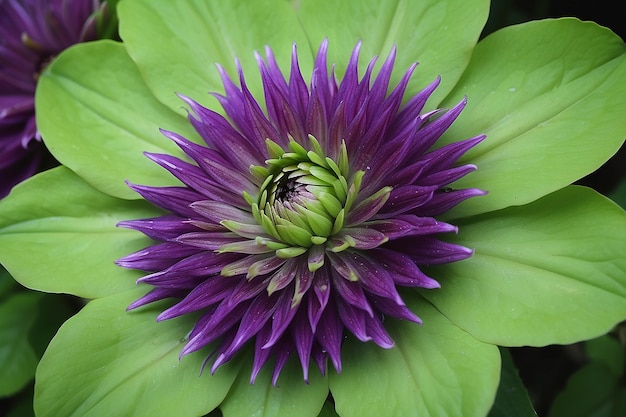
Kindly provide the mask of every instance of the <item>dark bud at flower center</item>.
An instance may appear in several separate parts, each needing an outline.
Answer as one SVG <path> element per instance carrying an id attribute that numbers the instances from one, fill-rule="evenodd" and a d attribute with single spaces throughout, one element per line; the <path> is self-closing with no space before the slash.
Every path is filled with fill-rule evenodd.
<path id="1" fill-rule="evenodd" d="M 304 188 L 302 184 L 299 184 L 295 178 L 291 178 L 287 175 L 283 175 L 279 178 L 274 180 L 276 190 L 275 191 L 275 203 L 281 203 L 288 202 L 297 195 L 298 189 Z"/>

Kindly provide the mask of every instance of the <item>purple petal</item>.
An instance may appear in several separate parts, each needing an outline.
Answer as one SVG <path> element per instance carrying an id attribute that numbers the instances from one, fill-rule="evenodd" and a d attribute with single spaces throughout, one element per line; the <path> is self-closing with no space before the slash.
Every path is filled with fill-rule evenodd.
<path id="1" fill-rule="evenodd" d="M 462 246 L 446 242 L 440 241 L 436 239 L 428 237 L 420 237 L 415 239 L 411 238 L 400 239 L 395 241 L 389 246 L 407 254 L 417 265 L 433 265 L 454 262 L 468 258 L 473 254 L 473 250 L 467 248 Z"/>
<path id="2" fill-rule="evenodd" d="M 259 253 L 261 247 L 257 248 L 254 241 L 241 241 L 242 238 L 230 232 L 189 232 L 181 235 L 171 240 L 173 241 L 208 251 L 215 251 L 220 249 L 227 244 L 237 244 L 244 243 L 254 249 L 256 249 L 256 252 L 247 251 L 247 252 L 240 251 L 240 253 Z"/>
<path id="3" fill-rule="evenodd" d="M 419 156 L 424 153 L 433 146 L 437 139 L 447 130 L 460 114 L 467 102 L 466 98 L 465 98 L 459 102 L 459 103 L 439 117 L 423 126 L 417 133 L 416 139 L 419 138 L 419 146 L 414 147 L 412 150 L 413 155 Z"/>
<path id="4" fill-rule="evenodd" d="M 429 201 L 419 208 L 419 214 L 426 216 L 436 216 L 446 212 L 463 201 L 472 197 L 483 196 L 487 194 L 485 191 L 474 188 L 457 190 L 448 189 L 440 190 L 434 193 L 430 201 Z"/>
<path id="5" fill-rule="evenodd" d="M 204 198 L 200 194 L 185 187 L 154 187 L 131 184 L 127 182 L 128 186 L 133 190 L 139 194 L 145 199 L 162 208 L 183 217 L 192 217 L 196 214 L 190 207 L 190 203 Z"/>
<path id="6" fill-rule="evenodd" d="M 230 296 L 235 288 L 237 282 L 235 280 L 227 279 L 219 276 L 215 276 L 207 279 L 196 287 L 178 303 L 162 312 L 157 318 L 158 321 L 174 318 L 192 312 L 199 311 L 218 303 Z"/>
<path id="7" fill-rule="evenodd" d="M 160 271 L 166 269 L 180 260 L 198 252 L 198 249 L 174 242 L 164 242 L 141 250 L 128 255 L 115 261 L 116 264 L 123 267 L 133 269 L 137 269 L 150 272 Z"/>
<path id="8" fill-rule="evenodd" d="M 337 310 L 342 323 L 356 338 L 363 342 L 366 342 L 372 340 L 368 333 L 366 322 L 366 317 L 369 317 L 364 311 L 346 303 L 338 303 Z"/>
<path id="9" fill-rule="evenodd" d="M 123 221 L 118 223 L 117 226 L 133 229 L 141 232 L 152 239 L 164 241 L 176 237 L 182 232 L 189 232 L 196 231 L 197 227 L 189 222 L 187 218 L 182 218 L 176 215 L 168 215 L 156 218 Z"/>
<path id="10" fill-rule="evenodd" d="M 332 284 L 334 289 L 340 297 L 341 300 L 368 313 L 372 317 L 374 314 L 372 308 L 364 292 L 362 287 L 358 282 L 349 280 L 337 274 L 333 274 Z"/>
<path id="11" fill-rule="evenodd" d="M 328 354 L 337 372 L 341 372 L 342 367 L 341 362 L 341 346 L 343 339 L 343 327 L 335 307 L 330 306 L 325 309 L 321 317 L 318 325 L 318 329 L 316 333 L 316 339 Z"/>
<path id="12" fill-rule="evenodd" d="M 385 234 L 373 228 L 361 227 L 346 227 L 336 236 L 341 239 L 348 235 L 355 243 L 354 248 L 365 250 L 369 250 L 377 247 L 387 242 L 389 239 Z"/>
<path id="13" fill-rule="evenodd" d="M 283 335 L 285 331 L 292 322 L 294 317 L 298 310 L 298 306 L 292 306 L 291 298 L 287 292 L 282 292 L 276 306 L 275 312 L 271 322 L 271 330 L 265 341 L 261 346 L 261 349 L 267 349 L 275 345 Z"/>
<path id="14" fill-rule="evenodd" d="M 399 304 L 393 301 L 383 297 L 372 296 L 372 302 L 376 307 L 379 312 L 389 316 L 404 320 L 410 321 L 418 324 L 422 323 L 421 319 L 410 310 L 406 306 L 403 302 Z"/>
<path id="15" fill-rule="evenodd" d="M 427 178 L 443 170 L 450 168 L 462 155 L 485 139 L 485 135 L 480 135 L 475 137 L 447 145 L 428 153 L 424 155 L 424 159 L 428 161 L 424 168 L 424 177 Z M 449 181 L 445 184 L 452 182 L 453 181 Z"/>
<path id="16" fill-rule="evenodd" d="M 217 308 L 210 310 L 199 319 L 191 332 L 189 340 L 180 352 L 180 357 L 196 351 L 202 348 L 212 342 L 219 339 L 233 327 L 241 318 L 248 305 L 242 304 L 230 305 L 224 300 Z"/>
<path id="17" fill-rule="evenodd" d="M 295 349 L 299 357 L 303 373 L 304 380 L 308 383 L 309 360 L 310 360 L 313 343 L 313 335 L 308 324 L 308 318 L 306 312 L 300 308 L 293 321 L 293 326 L 291 326 L 291 331 L 295 346 Z"/>
<path id="18" fill-rule="evenodd" d="M 409 212 L 428 203 L 432 198 L 434 193 L 438 188 L 438 186 L 430 186 L 408 185 L 394 188 L 391 192 L 389 197 L 384 206 L 379 212 L 378 217 L 385 218 L 395 217 L 401 214 Z"/>
<path id="19" fill-rule="evenodd" d="M 374 251 L 373 255 L 389 272 L 392 278 L 397 285 L 413 287 L 430 288 L 439 288 L 440 286 L 438 282 L 424 274 L 410 257 L 397 251 L 380 248 Z"/>
<path id="20" fill-rule="evenodd" d="M 256 335 L 270 318 L 276 309 L 277 302 L 280 298 L 276 295 L 269 296 L 262 293 L 254 299 L 244 314 L 239 325 L 237 332 L 232 342 L 228 347 L 216 360 L 213 366 L 216 368 L 219 364 L 230 360 L 235 353 L 250 339 Z"/>
<path id="21" fill-rule="evenodd" d="M 222 269 L 241 256 L 238 254 L 220 254 L 208 251 L 203 251 L 187 257 L 175 263 L 166 269 L 142 277 L 138 281 L 160 286 L 175 285 L 179 281 L 186 278 L 197 277 L 208 277 L 219 274 Z"/>
<path id="22" fill-rule="evenodd" d="M 296 275 L 296 268 L 297 260 L 292 258 L 288 260 L 282 267 L 272 274 L 269 278 L 269 282 L 267 290 L 270 294 L 276 291 L 282 290 L 288 286 L 292 282 Z"/>
<path id="23" fill-rule="evenodd" d="M 402 301 L 396 289 L 392 278 L 382 265 L 373 260 L 367 258 L 356 252 L 348 252 L 346 251 L 338 255 L 331 255 L 333 262 L 333 267 L 340 275 L 349 280 L 355 277 L 367 292 L 384 297 L 392 299 L 398 302 Z"/>
<path id="24" fill-rule="evenodd" d="M 458 228 L 453 225 L 439 221 L 431 217 L 421 217 L 411 214 L 399 215 L 395 218 L 365 222 L 363 225 L 368 228 L 374 229 L 385 235 L 390 240 L 394 240 L 401 237 L 408 236 L 428 235 L 429 234 L 451 232 L 457 232 Z"/>
<path id="25" fill-rule="evenodd" d="M 182 297 L 186 294 L 187 290 L 183 289 L 161 288 L 154 288 L 144 296 L 136 300 L 127 307 L 126 310 L 129 311 L 154 302 L 169 298 L 178 298 Z"/>
<path id="26" fill-rule="evenodd" d="M 312 332 L 316 334 L 317 326 L 329 302 L 331 291 L 331 285 L 327 270 L 325 268 L 317 271 L 313 284 L 313 293 L 308 296 L 308 317 Z"/>
<path id="27" fill-rule="evenodd" d="M 382 324 L 381 320 L 377 317 L 372 317 L 366 316 L 365 319 L 366 320 L 367 332 L 373 342 L 379 346 L 386 349 L 392 348 L 394 345 L 394 343 L 390 336 L 387 332 Z"/>

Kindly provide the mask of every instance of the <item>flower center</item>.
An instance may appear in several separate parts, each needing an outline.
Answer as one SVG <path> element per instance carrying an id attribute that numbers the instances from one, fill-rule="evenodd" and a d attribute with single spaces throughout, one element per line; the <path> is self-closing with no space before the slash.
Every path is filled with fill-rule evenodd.
<path id="1" fill-rule="evenodd" d="M 262 181 L 257 198 L 246 195 L 246 199 L 250 204 L 254 218 L 266 232 L 280 242 L 290 246 L 291 250 L 282 252 L 287 257 L 298 256 L 314 245 L 323 245 L 332 236 L 341 230 L 344 224 L 344 219 L 358 193 L 363 172 L 359 171 L 350 176 L 346 146 L 342 144 L 339 157 L 337 161 L 325 156 L 320 144 L 313 136 L 309 136 L 310 151 L 291 138 L 287 151 L 271 140 L 266 141 L 270 157 L 264 166 L 253 166 L 250 171 Z"/>

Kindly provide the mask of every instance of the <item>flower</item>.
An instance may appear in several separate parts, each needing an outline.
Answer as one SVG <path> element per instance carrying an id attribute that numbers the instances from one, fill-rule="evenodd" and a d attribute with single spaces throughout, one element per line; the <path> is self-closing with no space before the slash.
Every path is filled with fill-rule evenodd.
<path id="1" fill-rule="evenodd" d="M 38 124 L 53 155 L 64 165 L 27 179 L 0 203 L 0 260 L 18 282 L 39 291 L 69 293 L 90 301 L 60 328 L 37 367 L 34 407 L 37 415 L 155 415 L 200 416 L 215 411 L 225 416 L 315 416 L 335 413 L 341 416 L 420 415 L 486 416 L 495 401 L 501 372 L 500 348 L 572 343 L 601 335 L 626 318 L 626 216 L 621 208 L 589 189 L 569 184 L 597 169 L 623 145 L 626 86 L 626 49 L 622 40 L 597 24 L 570 19 L 537 21 L 505 28 L 477 42 L 489 8 L 488 0 L 429 0 L 410 2 L 307 0 L 288 2 L 274 0 L 180 1 L 123 0 L 117 5 L 122 42 L 88 42 L 65 50 L 41 75 L 37 94 Z M 224 110 L 246 91 L 261 102 L 265 82 L 277 80 L 271 58 L 264 60 L 260 77 L 253 52 L 270 46 L 278 68 L 290 68 L 292 44 L 298 45 L 298 65 L 304 78 L 313 73 L 318 45 L 328 38 L 327 58 L 337 79 L 345 82 L 350 56 L 359 40 L 361 57 L 385 56 L 397 45 L 389 85 L 402 85 L 413 62 L 421 62 L 406 83 L 404 109 L 433 79 L 441 82 L 428 98 L 420 117 L 438 109 L 451 109 L 468 99 L 462 111 L 428 151 L 435 152 L 464 138 L 486 138 L 460 154 L 452 165 L 480 167 L 445 186 L 457 190 L 489 190 L 487 195 L 464 200 L 435 218 L 458 227 L 458 233 L 440 233 L 436 239 L 475 251 L 462 261 L 420 267 L 424 274 L 436 278 L 441 288 L 396 287 L 406 308 L 424 323 L 386 317 L 383 327 L 395 344 L 389 349 L 360 341 L 347 325 L 341 345 L 341 373 L 333 367 L 333 352 L 323 375 L 313 355 L 306 385 L 297 350 L 290 355 L 275 382 L 276 354 L 267 361 L 250 385 L 251 373 L 260 367 L 252 340 L 213 372 L 198 372 L 211 352 L 227 352 L 230 334 L 180 358 L 193 341 L 190 331 L 203 319 L 201 310 L 158 322 L 154 318 L 177 304 L 170 298 L 148 303 L 144 297 L 151 288 L 143 270 L 158 274 L 173 264 L 164 256 L 180 257 L 180 252 L 169 251 L 135 229 L 165 235 L 170 227 L 195 233 L 193 223 L 182 225 L 166 210 L 146 200 L 136 189 L 153 198 L 168 187 L 182 195 L 198 195 L 161 165 L 183 168 L 183 180 L 202 170 L 188 152 L 227 154 L 214 143 L 210 147 L 189 120 L 201 127 L 205 110 L 231 118 L 240 111 Z M 324 139 L 314 130 L 313 138 L 297 144 L 279 135 L 251 151 L 234 152 L 215 170 L 238 166 L 239 180 L 277 173 L 279 162 L 264 163 L 269 155 L 317 158 Z M 389 184 L 366 181 L 369 172 L 345 141 L 349 169 L 338 169 L 338 177 L 365 171 L 358 193 L 365 200 Z M 137 271 L 114 264 L 131 253 L 160 249 L 164 263 Z M 243 217 L 256 205 L 257 182 L 245 188 L 249 197 L 237 197 Z M 308 269 L 308 253 L 286 259 Z M 378 81 L 385 63 L 376 62 L 370 76 Z M 297 191 L 279 178 L 277 187 L 287 186 L 279 200 Z M 207 217 L 198 204 L 184 217 Z M 288 248 L 302 247 L 301 237 L 289 237 Z M 327 258 L 341 259 L 355 249 L 347 248 Z M 361 253 L 393 248 L 396 240 Z M 229 216 L 232 229 L 244 233 L 237 219 Z M 222 253 L 222 259 L 246 259 L 237 253 Z M 240 161 L 256 161 L 249 175 Z M 245 72 L 245 89 L 232 81 Z M 431 125 L 453 114 L 451 110 L 432 119 Z M 368 74 L 366 61 L 358 64 L 360 74 Z M 146 304 L 125 312 L 136 299 Z M 160 229 L 147 230 L 151 217 Z M 207 91 L 224 91 L 224 96 L 210 96 Z M 333 266 L 325 259 L 320 271 Z M 232 121 L 237 130 L 248 124 Z M 235 199 L 232 189 L 222 195 Z"/>
<path id="2" fill-rule="evenodd" d="M 118 260 L 119 265 L 153 272 L 139 280 L 156 288 L 131 305 L 131 309 L 174 296 L 184 299 L 159 315 L 159 321 L 198 311 L 202 312 L 181 354 L 194 352 L 217 340 L 223 340 L 210 356 L 215 356 L 212 371 L 230 359 L 250 340 L 255 338 L 252 383 L 270 356 L 276 356 L 273 384 L 290 355 L 297 352 L 306 381 L 311 357 L 321 372 L 325 373 L 328 356 L 339 373 L 344 328 L 361 341 L 369 341 L 388 349 L 394 345 L 382 322 L 386 316 L 421 323 L 420 319 L 407 308 L 395 286 L 433 288 L 440 286 L 418 267 L 461 260 L 471 256 L 471 249 L 437 240 L 433 234 L 456 231 L 456 227 L 433 218 L 466 199 L 483 193 L 478 189 L 454 190 L 446 187 L 477 167 L 470 164 L 455 166 L 457 159 L 485 137 L 481 136 L 428 151 L 465 106 L 465 99 L 448 111 L 420 112 L 438 83 L 438 79 L 400 108 L 406 86 L 416 65 L 411 66 L 398 85 L 387 96 L 395 55 L 394 49 L 372 81 L 374 58 L 359 81 L 358 70 L 359 44 L 354 50 L 340 83 L 327 73 L 327 41 L 318 51 L 309 88 L 300 73 L 295 45 L 292 54 L 291 72 L 286 83 L 270 48 L 265 63 L 258 56 L 268 116 L 245 85 L 243 70 L 239 67 L 239 89 L 221 68 L 226 96 L 216 95 L 229 119 L 183 96 L 191 111 L 190 121 L 207 146 L 198 145 L 173 132 L 163 131 L 164 135 L 176 143 L 195 164 L 168 155 L 148 153 L 148 157 L 177 177 L 185 187 L 151 187 L 131 185 L 142 197 L 172 214 L 141 220 L 124 221 L 119 225 L 140 231 L 161 243 Z"/>
<path id="3" fill-rule="evenodd" d="M 6 195 L 15 184 L 34 174 L 40 166 L 45 155 L 45 148 L 41 143 L 41 135 L 36 126 L 34 96 L 38 78 L 43 69 L 62 51 L 75 43 L 93 40 L 99 37 L 98 29 L 107 12 L 106 3 L 95 0 L 54 0 L 50 1 L 36 0 L 0 0 L 0 132 L 0 176 L 4 179 L 0 185 L 0 198 Z"/>

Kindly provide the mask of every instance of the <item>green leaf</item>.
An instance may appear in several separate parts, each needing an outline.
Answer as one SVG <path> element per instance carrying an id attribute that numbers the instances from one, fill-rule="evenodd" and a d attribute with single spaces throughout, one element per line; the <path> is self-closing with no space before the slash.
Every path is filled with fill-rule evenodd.
<path id="1" fill-rule="evenodd" d="M 254 384 L 250 384 L 250 374 L 251 364 L 243 367 L 228 395 L 220 407 L 225 417 L 259 417 L 282 416 L 289 417 L 293 416 L 304 417 L 308 416 L 317 417 L 328 394 L 328 378 L 321 376 L 316 366 L 309 374 L 309 385 L 303 381 L 302 370 L 297 360 L 291 358 L 281 372 L 276 387 L 271 384 L 273 367 L 266 365 L 261 371 Z"/>
<path id="2" fill-rule="evenodd" d="M 441 283 L 442 289 L 422 292 L 424 296 L 437 306 L 451 321 L 481 340 L 502 346 L 542 346 L 555 343 L 566 344 L 599 336 L 626 318 L 626 258 L 623 253 L 626 246 L 626 213 L 612 202 L 587 188 L 571 186 L 524 206 L 505 209 L 459 222 L 459 234 L 455 242 L 475 250 L 474 255 L 467 260 L 429 269 L 428 273 Z"/>
<path id="3" fill-rule="evenodd" d="M 67 293 L 87 298 L 99 297 L 133 288 L 140 273 L 113 265 L 115 260 L 149 245 L 150 240 L 136 231 L 116 227 L 118 221 L 156 216 L 161 213 L 144 201 L 126 201 L 105 195 L 91 187 L 65 167 L 58 167 L 35 176 L 15 187 L 10 195 L 0 201 L 0 260 L 17 281 L 27 287 L 47 292 Z"/>
<path id="4" fill-rule="evenodd" d="M 500 351 L 502 359 L 502 366 L 500 382 L 494 405 L 487 417 L 538 417 L 533 407 L 528 394 L 518 374 L 518 371 L 514 363 L 508 350 L 503 348 Z"/>
<path id="5" fill-rule="evenodd" d="M 448 218 L 465 216 L 528 203 L 571 183 L 596 169 L 618 150 L 626 136 L 626 124 L 623 116 L 626 111 L 626 47 L 620 38 L 608 30 L 590 22 L 584 23 L 574 19 L 562 19 L 531 22 L 503 29 L 487 37 L 478 44 L 466 72 L 444 104 L 449 107 L 467 95 L 468 106 L 442 139 L 440 145 L 484 133 L 488 138 L 461 158 L 461 162 L 475 164 L 479 170 L 454 183 L 454 188 L 477 187 L 489 191 L 487 196 L 468 200 L 448 214 Z"/>
<path id="6" fill-rule="evenodd" d="M 626 209 L 626 179 L 623 179 L 616 188 L 610 193 L 609 197 L 623 208 Z"/>
<path id="7" fill-rule="evenodd" d="M 160 417 L 203 415 L 216 408 L 226 395 L 240 368 L 234 363 L 221 366 L 213 376 L 208 372 L 200 373 L 206 350 L 178 358 L 193 323 L 190 316 L 156 323 L 156 315 L 166 307 L 163 302 L 130 312 L 125 312 L 125 307 L 144 293 L 136 289 L 131 291 L 94 300 L 61 327 L 43 357 L 37 370 L 35 390 L 35 410 L 38 417 L 55 416 L 119 416 L 142 415 Z"/>
<path id="8" fill-rule="evenodd" d="M 146 82 L 160 100 L 176 111 L 183 113 L 180 101 L 174 96 L 174 92 L 183 94 L 213 109 L 217 107 L 217 102 L 209 96 L 208 92 L 223 92 L 221 80 L 215 64 L 219 63 L 236 80 L 235 57 L 240 61 L 246 75 L 247 84 L 255 95 L 259 97 L 261 83 L 254 54 L 257 50 L 262 56 L 266 45 L 273 47 L 277 58 L 284 68 L 288 68 L 293 41 L 302 46 L 308 44 L 291 6 L 286 1 L 264 0 L 241 0 L 207 1 L 201 0 L 166 2 L 156 2 L 149 0 L 121 1 L 118 11 L 120 19 L 120 34 L 129 53 L 137 64 Z M 312 60 L 304 48 L 303 58 L 307 68 L 311 68 Z"/>
<path id="9" fill-rule="evenodd" d="M 618 379 L 603 363 L 593 362 L 586 365 L 571 376 L 565 388 L 556 398 L 547 417 L 617 417 L 624 414 L 616 414 L 621 401 L 622 412 L 624 411 L 623 400 L 626 389 L 620 388 Z"/>
<path id="10" fill-rule="evenodd" d="M 73 297 L 63 294 L 50 294 L 38 293 L 42 295 L 38 303 L 37 308 L 38 314 L 30 329 L 28 338 L 38 358 L 41 358 L 45 350 L 57 331 L 64 322 L 79 311 L 80 308 L 86 304 L 84 300 Z"/>
<path id="11" fill-rule="evenodd" d="M 24 387 L 34 377 L 38 359 L 28 340 L 28 334 L 37 314 L 37 303 L 42 294 L 32 292 L 17 292 L 3 299 L 0 305 L 0 364 L 0 397 L 13 395 Z"/>
<path id="12" fill-rule="evenodd" d="M 500 360 L 497 347 L 480 342 L 450 322 L 427 302 L 416 296 L 407 302 L 407 306 L 422 318 L 424 324 L 420 326 L 410 322 L 390 319 L 385 321 L 385 325 L 395 342 L 395 346 L 387 351 L 371 343 L 364 343 L 348 337 L 342 351 L 343 369 L 341 374 L 330 374 L 330 386 L 335 402 L 337 413 L 343 417 L 385 416 L 390 415 L 407 417 L 416 416 L 485 416 L 493 403 L 500 374 Z"/>
<path id="13" fill-rule="evenodd" d="M 609 335 L 604 335 L 598 338 L 590 340 L 586 342 L 586 351 L 588 356 L 591 361 L 602 363 L 615 374 L 616 377 L 621 377 L 624 373 L 625 358 L 626 352 L 626 347 L 622 346 L 618 340 Z"/>
<path id="14" fill-rule="evenodd" d="M 135 183 L 154 185 L 175 185 L 178 181 L 165 170 L 144 156 L 143 152 L 158 152 L 176 155 L 183 155 L 177 146 L 159 132 L 159 128 L 175 131 L 192 140 L 197 140 L 197 135 L 186 118 L 174 113 L 157 101 L 145 85 L 134 64 L 121 44 L 110 41 L 101 41 L 78 44 L 64 51 L 44 72 L 39 81 L 36 96 L 37 123 L 48 148 L 57 159 L 102 192 L 122 198 L 137 199 L 138 195 L 126 186 L 125 179 Z M 177 100 L 181 108 L 184 103 L 171 91 L 171 95 Z"/>
<path id="15" fill-rule="evenodd" d="M 0 301 L 4 297 L 8 295 L 16 289 L 20 288 L 20 287 L 10 274 L 0 264 Z"/>
<path id="16" fill-rule="evenodd" d="M 432 101 L 438 102 L 453 87 L 466 66 L 488 14 L 489 1 L 480 0 L 468 1 L 462 0 L 414 2 L 406 0 L 384 1 L 351 1 L 311 0 L 285 2 L 273 0 L 254 1 L 234 0 L 216 2 L 180 1 L 164 4 L 141 0 L 121 2 L 119 9 L 121 35 L 130 54 L 137 63 L 144 78 L 159 99 L 176 111 L 181 111 L 180 104 L 172 94 L 172 90 L 190 96 L 209 107 L 216 108 L 218 104 L 207 96 L 208 91 L 222 91 L 222 85 L 214 63 L 222 65 L 231 76 L 236 75 L 234 57 L 240 60 L 248 85 L 257 96 L 261 91 L 254 51 L 262 53 L 266 44 L 272 48 L 283 71 L 288 71 L 292 43 L 296 43 L 299 50 L 300 66 L 305 78 L 309 80 L 314 57 L 323 38 L 329 38 L 329 64 L 337 63 L 337 75 L 342 76 L 352 50 L 359 40 L 363 40 L 362 67 L 375 55 L 386 56 L 394 44 L 398 47 L 398 57 L 393 81 L 397 82 L 405 70 L 414 62 L 421 62 L 406 94 L 414 94 L 441 74 L 443 81 Z"/>
<path id="17" fill-rule="evenodd" d="M 372 57 L 380 55 L 379 66 L 394 45 L 398 52 L 391 85 L 395 85 L 412 63 L 420 62 L 405 93 L 407 97 L 414 95 L 440 75 L 442 80 L 431 101 L 436 105 L 453 87 L 466 67 L 488 15 L 489 2 L 481 0 L 427 0 L 423 1 L 399 0 L 380 1 L 376 0 L 354 1 L 315 0 L 291 1 L 309 40 L 313 54 L 324 38 L 329 38 L 329 63 L 336 63 L 338 76 L 342 76 L 352 50 L 358 41 L 362 41 L 360 65 L 363 70 Z"/>

